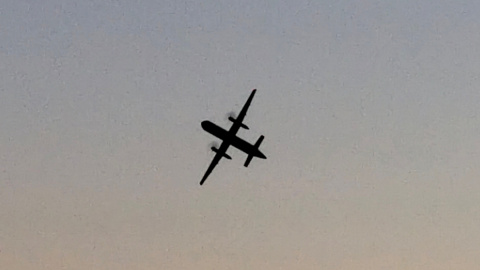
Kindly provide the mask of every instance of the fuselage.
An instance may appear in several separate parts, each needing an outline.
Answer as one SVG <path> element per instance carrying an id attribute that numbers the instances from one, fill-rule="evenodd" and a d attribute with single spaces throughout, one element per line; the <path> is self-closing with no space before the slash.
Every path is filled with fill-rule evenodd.
<path id="1" fill-rule="evenodd" d="M 233 124 L 230 130 L 228 131 L 224 129 L 209 121 L 203 121 L 201 124 L 202 128 L 207 132 L 222 140 L 225 145 L 226 143 L 226 149 L 230 145 L 248 154 L 255 156 L 259 158 L 265 159 L 266 157 L 258 148 L 242 139 L 236 136 L 236 134 L 241 126 Z"/>

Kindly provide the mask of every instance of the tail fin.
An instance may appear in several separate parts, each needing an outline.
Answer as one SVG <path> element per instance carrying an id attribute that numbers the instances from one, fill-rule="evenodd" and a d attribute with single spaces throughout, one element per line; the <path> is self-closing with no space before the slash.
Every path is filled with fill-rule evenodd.
<path id="1" fill-rule="evenodd" d="M 264 137 L 262 134 L 257 141 L 254 146 L 256 151 L 258 151 L 258 149 L 264 138 Z M 249 164 L 255 155 L 254 155 L 255 153 L 251 154 L 249 154 L 244 164 L 245 167 L 248 167 Z M 262 153 L 261 155 L 263 155 Z"/>

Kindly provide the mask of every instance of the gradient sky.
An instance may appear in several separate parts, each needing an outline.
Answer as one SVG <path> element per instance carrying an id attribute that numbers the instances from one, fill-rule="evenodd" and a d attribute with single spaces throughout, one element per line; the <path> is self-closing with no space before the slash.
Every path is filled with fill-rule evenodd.
<path id="1" fill-rule="evenodd" d="M 480 140 L 480 45 L 480 1 L 344 1 L 54 1 L 5 0 L 0 6 L 0 268 L 13 270 L 94 269 L 318 269 L 334 270 L 477 269 L 480 264 Z M 213 156 L 207 145 L 216 139 L 202 130 L 199 122 L 208 119 L 228 129 L 225 113 L 240 110 L 253 88 L 259 89 L 244 121 L 251 129 L 238 134 L 252 143 L 262 134 L 266 136 L 261 148 L 268 160 L 254 159 L 247 170 L 243 165 L 246 155 L 235 149 L 228 150 L 233 160 L 222 160 L 203 187 L 198 184 Z"/>

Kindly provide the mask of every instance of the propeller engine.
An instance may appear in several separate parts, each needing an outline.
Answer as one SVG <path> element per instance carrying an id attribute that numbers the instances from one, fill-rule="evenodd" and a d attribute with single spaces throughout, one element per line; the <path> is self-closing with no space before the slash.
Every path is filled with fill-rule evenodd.
<path id="1" fill-rule="evenodd" d="M 219 149 L 217 148 L 219 147 L 217 142 L 213 141 L 215 142 L 213 142 L 209 144 L 209 148 L 214 152 L 217 153 Z M 221 155 L 226 158 L 231 160 L 231 158 L 228 154 L 224 153 Z"/>
<path id="2" fill-rule="evenodd" d="M 230 121 L 234 123 L 237 121 L 237 117 L 235 113 L 234 112 L 230 112 L 226 114 L 226 118 Z M 249 128 L 245 124 L 241 123 L 240 122 L 240 127 L 241 127 L 248 130 Z"/>
<path id="3" fill-rule="evenodd" d="M 208 149 L 214 151 L 216 151 L 213 149 L 218 149 L 219 147 L 219 146 L 218 142 L 214 141 L 213 141 L 208 145 Z"/>
<path id="4" fill-rule="evenodd" d="M 228 120 L 234 122 L 237 117 L 235 112 L 233 111 L 230 112 L 225 115 L 226 120 Z"/>

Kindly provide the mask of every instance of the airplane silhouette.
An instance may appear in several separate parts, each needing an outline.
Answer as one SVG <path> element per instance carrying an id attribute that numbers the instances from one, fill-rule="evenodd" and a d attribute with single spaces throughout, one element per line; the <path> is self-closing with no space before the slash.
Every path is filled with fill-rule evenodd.
<path id="1" fill-rule="evenodd" d="M 236 136 L 236 134 L 240 128 L 249 129 L 246 125 L 242 123 L 248 109 L 257 89 L 253 89 L 248 99 L 237 118 L 230 116 L 228 119 L 233 123 L 230 129 L 227 131 L 220 127 L 209 121 L 204 121 L 200 124 L 204 130 L 222 140 L 223 140 L 220 148 L 212 147 L 211 148 L 216 154 L 202 179 L 200 183 L 201 186 L 223 156 L 228 159 L 232 159 L 226 152 L 230 145 L 246 153 L 248 156 L 244 164 L 247 168 L 253 157 L 256 157 L 266 159 L 266 156 L 258 149 L 265 136 L 261 135 L 255 144 L 253 145 Z"/>

